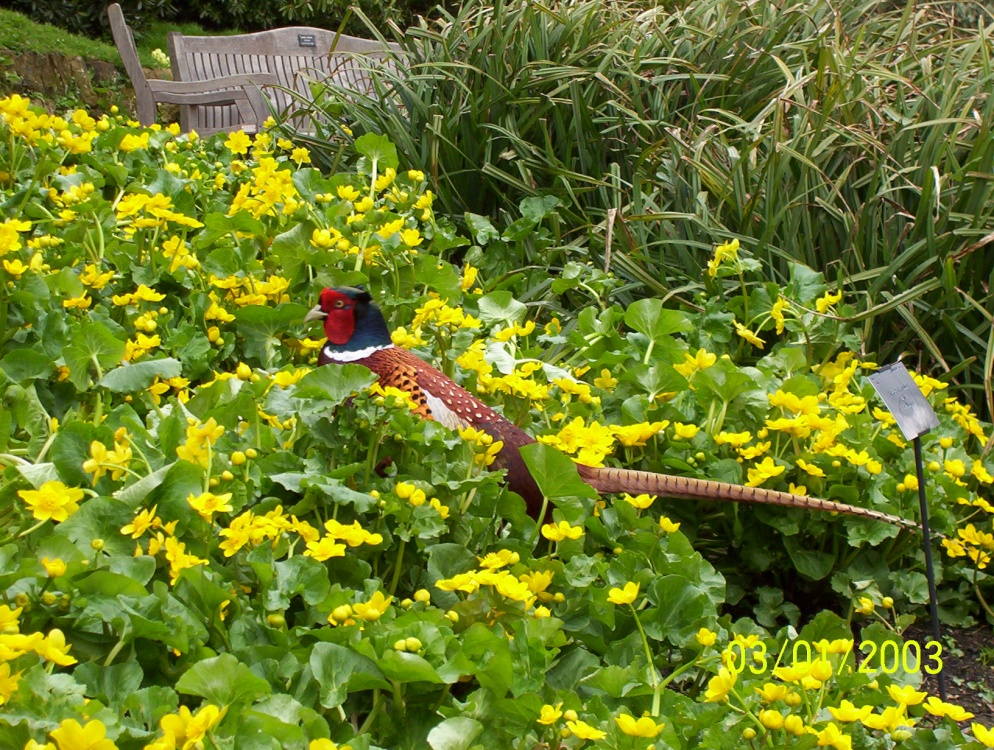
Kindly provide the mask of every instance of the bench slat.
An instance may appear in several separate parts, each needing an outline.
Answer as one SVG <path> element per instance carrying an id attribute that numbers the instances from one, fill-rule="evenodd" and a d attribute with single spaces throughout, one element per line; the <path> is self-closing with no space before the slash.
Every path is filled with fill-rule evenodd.
<path id="1" fill-rule="evenodd" d="M 174 76 L 177 80 L 202 81 L 236 74 L 247 75 L 262 73 L 275 74 L 279 87 L 268 87 L 265 93 L 277 113 L 288 115 L 299 109 L 299 101 L 280 87 L 296 92 L 302 100 L 310 100 L 310 83 L 329 78 L 338 84 L 364 92 L 370 89 L 370 76 L 356 59 L 356 55 L 385 60 L 389 65 L 396 66 L 390 55 L 400 52 L 399 45 L 337 34 L 328 30 L 311 27 L 288 27 L 251 34 L 222 36 L 188 36 L 173 31 L 168 38 Z M 238 124 L 238 108 L 229 106 L 183 107 L 183 127 L 230 129 Z M 254 103 L 261 120 L 265 119 L 266 105 L 261 97 Z M 298 128 L 309 129 L 312 123 L 299 117 Z M 262 121 L 249 124 L 261 127 Z"/>

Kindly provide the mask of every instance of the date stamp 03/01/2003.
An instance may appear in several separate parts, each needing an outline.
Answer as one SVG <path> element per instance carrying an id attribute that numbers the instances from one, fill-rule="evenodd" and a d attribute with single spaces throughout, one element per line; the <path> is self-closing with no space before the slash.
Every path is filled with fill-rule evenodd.
<path id="1" fill-rule="evenodd" d="M 901 643 L 895 640 L 886 640 L 880 643 L 864 640 L 856 650 L 853 640 L 822 640 L 813 642 L 802 639 L 784 641 L 773 664 L 774 670 L 781 667 L 808 670 L 817 665 L 824 670 L 831 664 L 830 657 L 840 655 L 836 674 L 840 674 L 848 666 L 854 666 L 859 673 L 873 674 L 880 672 L 886 674 L 923 672 L 930 675 L 937 675 L 943 669 L 942 644 L 934 640 L 922 644 L 912 639 Z M 755 675 L 767 673 L 773 654 L 761 640 L 732 640 L 726 650 L 729 655 L 728 669 L 739 675 L 747 669 Z M 789 647 L 790 667 L 783 662 Z"/>

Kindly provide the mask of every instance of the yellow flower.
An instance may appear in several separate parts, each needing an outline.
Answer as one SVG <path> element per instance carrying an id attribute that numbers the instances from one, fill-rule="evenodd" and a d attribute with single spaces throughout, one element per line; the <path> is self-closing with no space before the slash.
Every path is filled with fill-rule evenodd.
<path id="1" fill-rule="evenodd" d="M 341 185 L 336 190 L 338 197 L 347 201 L 354 202 L 360 195 L 360 191 L 354 187 L 349 185 Z"/>
<path id="2" fill-rule="evenodd" d="M 62 559 L 58 558 L 51 559 L 47 557 L 41 558 L 41 563 L 49 578 L 57 578 L 65 574 L 67 568 L 66 564 Z"/>
<path id="3" fill-rule="evenodd" d="M 129 134 L 125 135 L 121 141 L 119 147 L 121 151 L 128 153 L 138 150 L 147 149 L 149 145 L 149 132 L 145 131 L 141 135 Z"/>
<path id="4" fill-rule="evenodd" d="M 826 292 L 823 296 L 816 301 L 816 308 L 819 313 L 823 314 L 831 307 L 842 300 L 842 293 L 840 292 L 833 294 L 830 292 Z"/>
<path id="5" fill-rule="evenodd" d="M 675 435 L 680 438 L 689 440 L 696 436 L 700 429 L 697 425 L 675 422 L 673 425 Z"/>
<path id="6" fill-rule="evenodd" d="M 570 731 L 577 737 L 584 740 L 597 740 L 602 739 L 606 736 L 606 732 L 593 727 L 580 720 L 568 721 L 566 723 Z"/>
<path id="7" fill-rule="evenodd" d="M 633 582 L 627 582 L 623 588 L 611 588 L 608 597 L 608 601 L 616 605 L 632 604 L 638 596 L 640 588 L 640 584 Z"/>
<path id="8" fill-rule="evenodd" d="M 607 368 L 602 369 L 599 377 L 595 378 L 593 382 L 596 387 L 605 390 L 611 390 L 619 383 L 618 379 L 614 377 Z"/>
<path id="9" fill-rule="evenodd" d="M 10 260 L 4 259 L 2 262 L 3 267 L 6 272 L 18 279 L 30 268 L 18 259 Z"/>
<path id="10" fill-rule="evenodd" d="M 51 731 L 51 737 L 57 741 L 60 750 L 116 750 L 116 744 L 105 737 L 106 733 L 106 726 L 100 720 L 91 720 L 84 727 L 73 719 L 65 719 L 57 729 Z"/>
<path id="11" fill-rule="evenodd" d="M 938 717 L 947 717 L 958 722 L 965 721 L 975 716 L 958 705 L 944 702 L 935 696 L 930 696 L 924 703 L 925 710 Z"/>
<path id="12" fill-rule="evenodd" d="M 561 708 L 564 703 L 560 702 L 553 706 L 548 704 L 542 705 L 540 716 L 537 720 L 540 724 L 549 725 L 554 724 L 562 716 L 562 712 Z"/>
<path id="13" fill-rule="evenodd" d="M 759 463 L 753 467 L 747 469 L 748 480 L 745 486 L 756 487 L 762 484 L 768 479 L 778 476 L 786 470 L 786 466 L 777 465 L 772 457 L 767 456 Z"/>
<path id="14" fill-rule="evenodd" d="M 900 726 L 910 727 L 916 723 L 916 719 L 909 717 L 905 714 L 905 705 L 896 707 L 892 706 L 883 710 L 881 714 L 871 714 L 861 720 L 864 726 L 881 731 L 892 732 Z"/>
<path id="15" fill-rule="evenodd" d="M 713 436 L 715 443 L 720 446 L 728 444 L 735 448 L 741 447 L 753 439 L 753 435 L 747 431 L 737 433 L 721 432 Z"/>
<path id="16" fill-rule="evenodd" d="M 674 522 L 666 516 L 661 516 L 659 520 L 659 525 L 662 531 L 668 534 L 673 533 L 679 530 L 681 524 L 677 522 Z"/>
<path id="17" fill-rule="evenodd" d="M 892 700 L 904 706 L 913 706 L 921 704 L 927 696 L 926 692 L 917 691 L 910 685 L 899 686 L 895 685 L 888 685 L 887 690 Z"/>
<path id="18" fill-rule="evenodd" d="M 649 508 L 657 497 L 646 494 L 640 494 L 634 497 L 627 493 L 623 493 L 623 500 L 636 508 L 642 510 Z"/>
<path id="19" fill-rule="evenodd" d="M 708 274 L 712 277 L 716 276 L 718 268 L 725 260 L 729 260 L 733 261 L 737 259 L 737 255 L 740 245 L 738 239 L 733 239 L 731 242 L 722 244 L 716 247 L 713 259 L 708 262 Z"/>
<path id="20" fill-rule="evenodd" d="M 233 509 L 229 502 L 233 493 L 225 493 L 220 495 L 216 495 L 211 492 L 206 492 L 196 496 L 191 493 L 187 499 L 188 504 L 205 520 L 211 521 L 214 513 L 228 513 Z"/>
<path id="21" fill-rule="evenodd" d="M 759 712 L 757 717 L 762 725 L 766 728 L 772 730 L 778 730 L 784 725 L 784 717 L 780 711 L 771 709 L 764 709 Z"/>
<path id="22" fill-rule="evenodd" d="M 705 695 L 707 702 L 721 702 L 725 700 L 737 681 L 737 674 L 729 671 L 726 667 L 722 666 L 719 670 L 718 674 L 710 679 Z"/>
<path id="23" fill-rule="evenodd" d="M 946 473 L 953 478 L 958 479 L 963 477 L 966 472 L 966 468 L 964 462 L 959 459 L 952 460 L 944 460 L 944 468 Z"/>
<path id="24" fill-rule="evenodd" d="M 839 707 L 828 707 L 828 710 L 836 721 L 845 722 L 850 722 L 861 721 L 872 713 L 872 706 L 862 706 L 858 708 L 851 702 L 847 700 L 842 700 Z"/>
<path id="25" fill-rule="evenodd" d="M 852 738 L 843 734 L 840 728 L 833 722 L 827 725 L 825 729 L 818 731 L 813 729 L 809 729 L 810 732 L 818 736 L 818 747 L 831 747 L 837 750 L 852 750 Z"/>
<path id="26" fill-rule="evenodd" d="M 60 629 L 56 628 L 51 630 L 47 636 L 34 646 L 34 650 L 46 660 L 62 666 L 68 666 L 77 663 L 77 659 L 67 654 L 71 646 L 67 645 L 63 632 Z"/>
<path id="27" fill-rule="evenodd" d="M 975 738 L 987 748 L 994 748 L 994 730 L 989 729 L 978 723 L 973 723 L 971 726 L 971 730 Z"/>
<path id="28" fill-rule="evenodd" d="M 704 647 L 711 647 L 716 641 L 717 637 L 717 633 L 708 629 L 709 628 L 701 627 L 694 637 L 700 645 Z"/>
<path id="29" fill-rule="evenodd" d="M 633 716 L 623 713 L 614 719 L 621 731 L 629 736 L 651 738 L 657 736 L 664 729 L 664 724 L 656 724 L 651 717 L 645 716 L 635 719 Z"/>
<path id="30" fill-rule="evenodd" d="M 812 476 L 817 477 L 825 477 L 824 471 L 819 467 L 813 464 L 808 463 L 802 459 L 796 459 L 796 466 Z"/>
<path id="31" fill-rule="evenodd" d="M 551 541 L 558 542 L 568 539 L 575 540 L 580 538 L 584 532 L 583 527 L 579 526 L 571 526 L 567 521 L 561 521 L 555 524 L 550 523 L 542 526 L 541 531 L 543 537 Z"/>
<path id="32" fill-rule="evenodd" d="M 412 247 L 420 246 L 424 240 L 421 236 L 419 231 L 415 228 L 409 228 L 400 231 L 401 238 L 405 245 Z"/>
<path id="33" fill-rule="evenodd" d="M 21 672 L 11 674 L 9 663 L 0 663 L 0 706 L 6 703 L 17 689 L 19 680 L 21 676 Z"/>
<path id="34" fill-rule="evenodd" d="M 792 691 L 785 685 L 774 683 L 767 683 L 761 688 L 754 688 L 756 693 L 761 696 L 761 700 L 765 703 L 772 703 L 783 699 Z"/>
<path id="35" fill-rule="evenodd" d="M 251 144 L 251 139 L 244 131 L 239 130 L 230 134 L 224 145 L 234 154 L 246 154 Z"/>
<path id="36" fill-rule="evenodd" d="M 371 622 L 378 620 L 386 611 L 394 596 L 385 597 L 381 591 L 376 591 L 367 603 L 358 603 L 353 606 L 354 614 L 361 619 Z"/>
<path id="37" fill-rule="evenodd" d="M 424 504 L 427 500 L 426 493 L 422 490 L 409 483 L 401 482 L 395 486 L 395 494 L 401 499 L 407 499 L 412 506 L 417 507 Z"/>
<path id="38" fill-rule="evenodd" d="M 39 490 L 20 490 L 18 494 L 31 511 L 35 519 L 39 521 L 52 520 L 56 522 L 65 521 L 69 516 L 79 509 L 78 503 L 82 500 L 84 492 L 80 489 L 68 487 L 60 481 L 51 480 L 44 483 Z"/>
<path id="39" fill-rule="evenodd" d="M 784 297 L 779 297 L 770 310 L 770 314 L 776 325 L 776 332 L 778 335 L 783 333 L 785 326 L 785 322 L 784 311 L 789 309 L 789 303 Z"/>
<path id="40" fill-rule="evenodd" d="M 736 334 L 751 344 L 758 348 L 762 349 L 765 343 L 762 339 L 758 337 L 755 333 L 737 321 L 733 321 Z"/>
<path id="41" fill-rule="evenodd" d="M 688 352 L 684 354 L 684 360 L 682 363 L 673 365 L 674 369 L 686 379 L 690 380 L 693 375 L 698 371 L 705 369 L 713 365 L 717 359 L 716 355 L 701 348 L 693 355 Z"/>

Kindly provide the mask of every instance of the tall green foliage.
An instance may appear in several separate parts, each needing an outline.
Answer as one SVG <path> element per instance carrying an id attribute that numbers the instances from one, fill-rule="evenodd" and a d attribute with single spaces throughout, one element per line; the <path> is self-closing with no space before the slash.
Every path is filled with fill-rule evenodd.
<path id="1" fill-rule="evenodd" d="M 500 214 L 527 196 L 554 194 L 574 235 L 568 238 L 637 286 L 634 295 L 701 289 L 701 270 L 712 246 L 732 237 L 785 273 L 787 259 L 811 264 L 864 297 L 861 315 L 872 343 L 886 359 L 919 348 L 966 384 L 980 389 L 991 369 L 991 300 L 987 292 L 994 264 L 983 250 L 991 228 L 991 81 L 988 30 L 955 30 L 946 17 L 927 6 L 886 11 L 877 2 L 837 7 L 821 0 L 778 6 L 707 0 L 679 10 L 635 4 L 565 3 L 546 6 L 522 0 L 487 5 L 472 2 L 440 24 L 409 29 L 402 37 L 405 53 L 403 71 L 374 70 L 376 95 L 366 97 L 327 88 L 314 105 L 356 130 L 388 134 L 408 160 L 428 172 L 448 214 Z M 317 135 L 310 144 L 330 164 L 342 148 L 338 131 Z"/>

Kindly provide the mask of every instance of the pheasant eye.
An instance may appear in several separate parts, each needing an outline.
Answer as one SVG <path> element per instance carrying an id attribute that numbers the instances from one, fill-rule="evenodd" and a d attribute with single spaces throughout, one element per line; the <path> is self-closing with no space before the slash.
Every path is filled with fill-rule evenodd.
<path id="1" fill-rule="evenodd" d="M 337 308 L 343 308 L 345 305 L 344 301 L 339 299 L 334 302 L 334 307 Z"/>

